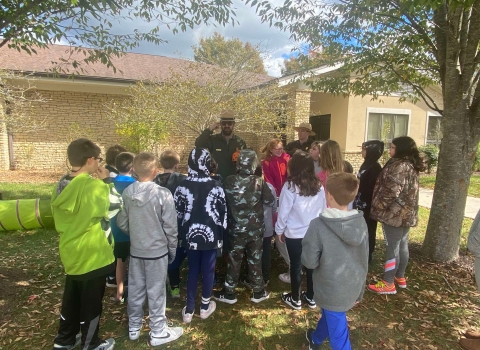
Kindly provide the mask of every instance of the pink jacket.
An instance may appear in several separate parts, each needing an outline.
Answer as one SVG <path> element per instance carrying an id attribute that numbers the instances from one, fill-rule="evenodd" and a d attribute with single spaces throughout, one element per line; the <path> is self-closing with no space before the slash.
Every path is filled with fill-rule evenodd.
<path id="1" fill-rule="evenodd" d="M 280 157 L 271 156 L 270 160 L 262 160 L 262 169 L 264 176 L 265 181 L 273 185 L 275 189 L 277 196 L 278 197 L 287 178 L 287 164 L 290 158 L 288 154 L 284 152 Z"/>

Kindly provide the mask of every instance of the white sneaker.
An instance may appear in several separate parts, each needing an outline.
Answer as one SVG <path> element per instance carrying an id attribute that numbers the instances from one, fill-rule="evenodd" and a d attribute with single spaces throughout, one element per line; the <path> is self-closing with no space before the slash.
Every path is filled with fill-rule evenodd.
<path id="1" fill-rule="evenodd" d="M 186 313 L 186 305 L 182 310 L 182 314 L 183 322 L 188 323 L 190 323 L 192 321 L 193 313 Z"/>
<path id="2" fill-rule="evenodd" d="M 150 345 L 153 346 L 157 346 L 165 344 L 173 341 L 179 338 L 183 333 L 183 329 L 180 327 L 170 327 L 166 326 L 164 330 L 160 336 L 152 336 L 152 334 L 150 331 Z"/>
<path id="3" fill-rule="evenodd" d="M 104 340 L 102 343 L 92 350 L 112 350 L 114 349 L 115 341 L 113 338 L 111 338 Z"/>
<path id="4" fill-rule="evenodd" d="M 136 330 L 129 330 L 129 339 L 133 341 L 133 340 L 137 340 L 139 338 L 140 334 L 140 329 Z"/>
<path id="5" fill-rule="evenodd" d="M 201 309 L 200 310 L 200 318 L 203 319 L 207 319 L 216 309 L 216 305 L 215 301 L 211 301 L 210 300 L 209 305 L 207 310 Z"/>
<path id="6" fill-rule="evenodd" d="M 291 283 L 290 272 L 286 272 L 286 273 L 281 274 L 278 276 L 281 281 L 285 283 L 289 283 L 289 284 Z"/>

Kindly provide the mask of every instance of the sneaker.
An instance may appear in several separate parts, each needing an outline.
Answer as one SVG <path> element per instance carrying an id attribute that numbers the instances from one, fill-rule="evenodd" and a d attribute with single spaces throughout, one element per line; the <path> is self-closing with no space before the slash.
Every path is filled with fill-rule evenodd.
<path id="1" fill-rule="evenodd" d="M 288 272 L 281 274 L 278 276 L 281 281 L 285 283 L 289 283 L 289 284 L 291 283 L 290 274 L 291 273 Z"/>
<path id="2" fill-rule="evenodd" d="M 309 308 L 314 309 L 316 308 L 316 304 L 314 300 L 308 298 L 306 292 L 302 292 L 300 296 L 301 300 L 305 302 Z"/>
<path id="3" fill-rule="evenodd" d="M 281 298 L 285 303 L 291 307 L 296 310 L 301 310 L 301 301 L 294 301 L 292 298 L 292 293 L 288 293 L 284 292 L 286 293 L 282 293 Z"/>
<path id="4" fill-rule="evenodd" d="M 190 323 L 192 321 L 193 313 L 186 313 L 186 305 L 182 310 L 182 318 L 184 323 Z"/>
<path id="5" fill-rule="evenodd" d="M 106 287 L 113 288 L 117 288 L 117 284 L 116 279 L 115 277 L 107 276 L 106 283 Z"/>
<path id="6" fill-rule="evenodd" d="M 113 350 L 115 345 L 115 340 L 112 338 L 111 338 L 104 340 L 102 343 L 93 349 L 91 350 Z"/>
<path id="7" fill-rule="evenodd" d="M 383 280 L 373 285 L 368 285 L 367 289 L 378 294 L 396 294 L 396 291 L 395 284 L 393 283 L 389 285 L 384 281 Z"/>
<path id="8" fill-rule="evenodd" d="M 158 346 L 177 340 L 183 333 L 183 329 L 180 327 L 170 327 L 166 326 L 164 330 L 160 336 L 155 336 L 157 337 L 152 336 L 151 331 L 150 334 L 150 345 L 154 347 L 154 346 Z"/>
<path id="9" fill-rule="evenodd" d="M 213 294 L 214 299 L 218 300 L 218 301 L 230 304 L 235 304 L 237 301 L 236 295 L 235 293 L 231 293 L 231 294 L 226 292 L 225 288 L 224 288 L 220 291 L 214 291 Z"/>
<path id="10" fill-rule="evenodd" d="M 207 319 L 216 309 L 216 304 L 214 301 L 210 301 L 209 304 L 208 309 L 205 310 L 201 308 L 200 311 L 200 318 L 203 319 Z"/>
<path id="11" fill-rule="evenodd" d="M 308 342 L 309 346 L 308 349 L 311 350 L 319 350 L 321 345 L 317 344 L 314 344 L 312 338 L 312 334 L 314 331 L 314 329 L 311 329 L 311 328 L 306 331 L 306 338 Z"/>
<path id="12" fill-rule="evenodd" d="M 400 278 L 394 277 L 394 281 L 397 285 L 399 288 L 403 288 L 403 289 L 407 288 L 407 284 L 406 279 L 405 277 Z"/>
<path id="13" fill-rule="evenodd" d="M 244 278 L 246 279 L 241 279 L 240 282 L 248 288 L 251 289 L 253 288 L 249 281 L 247 280 L 249 279 Z"/>
<path id="14" fill-rule="evenodd" d="M 169 287 L 170 291 L 170 294 L 172 298 L 180 298 L 180 289 L 179 287 L 173 288 Z"/>
<path id="15" fill-rule="evenodd" d="M 75 343 L 73 345 L 69 345 L 63 346 L 65 345 L 54 344 L 53 347 L 54 350 L 56 349 L 69 350 L 73 349 L 80 345 L 81 341 L 81 334 L 77 334 L 75 339 Z"/>
<path id="16" fill-rule="evenodd" d="M 251 296 L 250 300 L 255 303 L 259 303 L 269 298 L 270 294 L 266 289 L 261 290 L 263 291 L 257 292 L 253 292 Z"/>
<path id="17" fill-rule="evenodd" d="M 136 330 L 129 330 L 129 339 L 133 341 L 138 339 L 140 335 L 140 329 Z"/>

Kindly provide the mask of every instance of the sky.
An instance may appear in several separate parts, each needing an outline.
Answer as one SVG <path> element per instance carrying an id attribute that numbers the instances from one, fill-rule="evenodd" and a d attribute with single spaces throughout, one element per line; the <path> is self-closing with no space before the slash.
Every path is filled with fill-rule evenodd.
<path id="1" fill-rule="evenodd" d="M 230 25 L 225 27 L 209 25 L 209 26 L 204 25 L 173 35 L 169 29 L 165 27 L 160 33 L 162 38 L 168 41 L 168 43 L 157 45 L 150 43 L 140 43 L 139 47 L 133 50 L 133 52 L 140 53 L 193 59 L 193 51 L 192 46 L 198 44 L 202 37 L 210 37 L 216 31 L 228 39 L 234 38 L 238 38 L 244 42 L 249 42 L 255 45 L 259 45 L 259 49 L 263 52 L 264 64 L 266 70 L 269 75 L 276 77 L 280 76 L 284 58 L 290 57 L 295 44 L 289 37 L 289 33 L 281 31 L 266 24 L 262 24 L 260 19 L 256 14 L 254 9 L 238 1 L 234 1 L 234 5 L 238 20 L 240 24 L 233 26 Z M 142 30 L 143 23 L 130 22 L 122 24 L 124 31 L 126 26 Z"/>

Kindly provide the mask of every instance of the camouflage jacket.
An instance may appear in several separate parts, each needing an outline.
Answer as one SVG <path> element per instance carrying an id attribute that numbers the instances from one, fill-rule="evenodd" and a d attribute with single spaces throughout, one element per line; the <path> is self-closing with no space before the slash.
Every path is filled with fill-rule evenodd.
<path id="1" fill-rule="evenodd" d="M 405 159 L 392 158 L 385 166 L 377 179 L 373 194 L 370 217 L 378 221 L 394 227 L 412 227 L 417 225 L 418 218 L 419 174 L 411 162 Z"/>
<path id="2" fill-rule="evenodd" d="M 234 234 L 251 232 L 256 231 L 263 234 L 265 230 L 263 205 L 272 205 L 276 200 L 265 181 L 260 177 L 253 175 L 258 163 L 258 159 L 256 153 L 252 150 L 241 150 L 237 162 L 237 175 L 228 176 L 225 182 L 225 190 L 229 214 L 229 223 L 230 233 Z"/>

